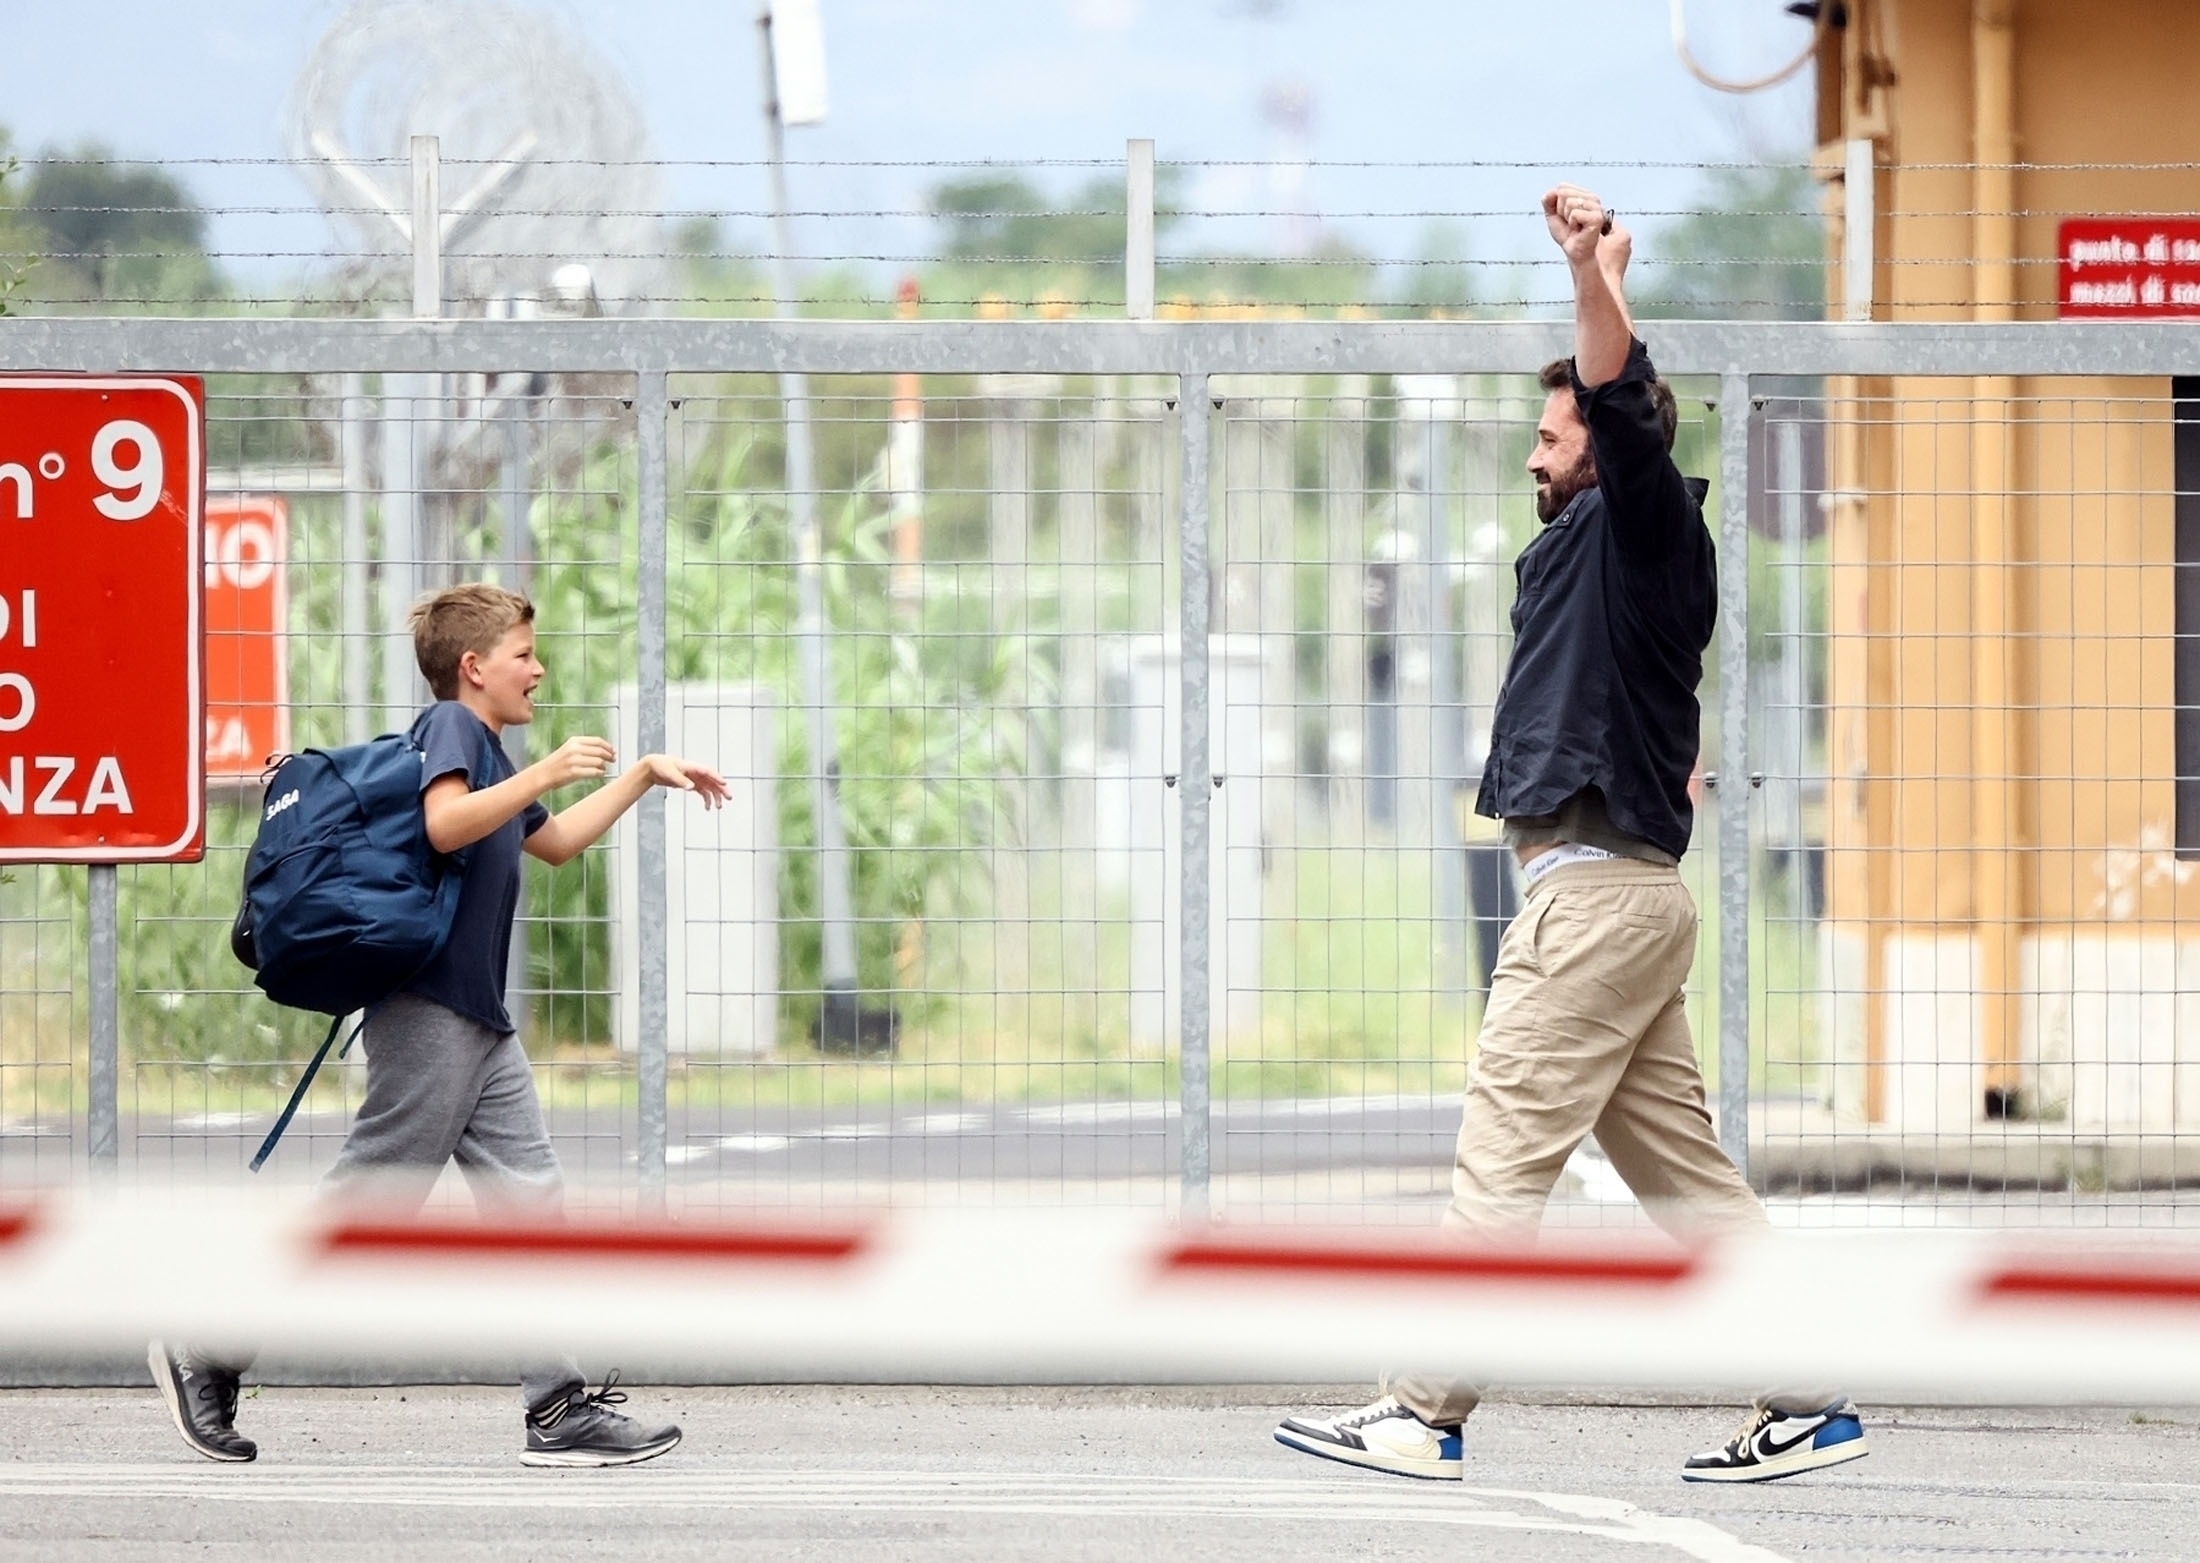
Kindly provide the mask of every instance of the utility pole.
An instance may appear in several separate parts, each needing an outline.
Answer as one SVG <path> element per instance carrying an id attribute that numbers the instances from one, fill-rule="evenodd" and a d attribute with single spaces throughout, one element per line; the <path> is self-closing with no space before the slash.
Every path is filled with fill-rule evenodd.
<path id="1" fill-rule="evenodd" d="M 858 1049 L 860 1032 L 849 857 L 839 795 L 839 767 L 829 674 L 829 629 L 825 613 L 821 534 L 816 514 L 807 375 L 790 371 L 779 376 L 785 421 L 786 483 L 797 580 L 796 659 L 807 722 L 821 927 L 821 1006 L 816 1039 L 821 1051 Z M 781 44 L 774 31 L 774 0 L 763 0 L 758 17 L 764 84 L 772 235 L 770 272 L 776 317 L 794 316 L 790 257 L 792 252 L 785 171 Z M 798 124 L 823 117 L 821 81 L 813 114 L 805 104 Z"/>

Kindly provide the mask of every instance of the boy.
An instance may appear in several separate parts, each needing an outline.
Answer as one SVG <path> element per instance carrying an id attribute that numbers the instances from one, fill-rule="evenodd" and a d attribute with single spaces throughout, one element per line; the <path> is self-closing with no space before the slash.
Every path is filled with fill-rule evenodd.
<path id="1" fill-rule="evenodd" d="M 455 1155 L 481 1209 L 501 1215 L 554 1219 L 562 1210 L 562 1179 L 525 1056 L 506 1008 L 505 979 L 522 850 L 553 866 L 572 861 L 655 785 L 695 792 L 709 809 L 726 801 L 726 783 L 711 769 L 659 754 L 645 756 L 601 788 L 554 816 L 538 800 L 558 787 L 611 774 L 614 748 L 601 737 L 578 737 L 516 774 L 496 739 L 508 725 L 530 723 L 545 668 L 536 658 L 533 604 L 514 592 L 479 583 L 450 588 L 416 606 L 410 617 L 418 664 L 438 700 L 412 728 L 424 756 L 421 793 L 429 841 L 441 853 L 469 849 L 448 946 L 407 987 L 375 1010 L 365 1034 L 367 1094 L 322 1192 L 338 1197 L 370 1183 L 375 1196 L 417 1206 Z M 626 1398 L 609 1385 L 592 1394 L 570 1358 L 524 1372 L 524 1464 L 552 1466 L 626 1465 L 664 1454 L 682 1437 L 677 1425 L 644 1426 L 610 1408 Z M 186 1443 L 211 1460 L 254 1460 L 258 1447 L 233 1427 L 240 1377 L 253 1355 L 155 1343 L 148 1354 L 154 1378 Z"/>

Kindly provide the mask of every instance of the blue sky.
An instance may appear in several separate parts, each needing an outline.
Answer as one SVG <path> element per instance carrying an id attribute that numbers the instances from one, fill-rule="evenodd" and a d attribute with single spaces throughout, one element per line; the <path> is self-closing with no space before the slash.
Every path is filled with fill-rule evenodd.
<path id="1" fill-rule="evenodd" d="M 1205 209 L 1271 204 L 1279 132 L 1261 105 L 1279 89 L 1301 90 L 1311 104 L 1306 148 L 1316 160 L 1539 162 L 1540 169 L 1314 169 L 1305 198 L 1318 212 L 1490 212 L 1454 224 L 1475 254 L 1528 255 L 1543 236 L 1528 218 L 1552 171 L 1585 170 L 1621 208 L 1648 215 L 1684 204 L 1697 179 L 1689 171 L 1589 165 L 1695 163 L 1796 155 L 1808 149 L 1809 75 L 1773 92 L 1737 99 L 1698 85 L 1676 61 L 1662 0 L 822 0 L 833 113 L 827 125 L 792 132 L 789 151 L 798 161 L 919 164 L 954 159 L 1117 160 L 1127 136 L 1153 136 L 1161 158 L 1254 164 L 1203 171 L 1190 194 Z M 124 154 L 175 159 L 277 159 L 288 154 L 287 108 L 298 72 L 344 5 L 336 0 L 101 0 L 93 6 L 2 0 L 9 46 L 0 60 L 0 117 L 23 155 L 96 137 Z M 571 34 L 640 104 L 653 154 L 681 162 L 754 159 L 762 154 L 753 0 L 505 0 Z M 1686 0 L 1691 41 L 1705 64 L 1736 76 L 1758 74 L 1794 54 L 1808 33 L 1778 0 Z M 946 170 L 919 166 L 794 170 L 794 205 L 908 211 Z M 202 167 L 183 171 L 197 198 L 213 206 L 301 203 L 306 187 L 282 168 Z M 687 166 L 667 171 L 659 197 L 673 206 L 755 208 L 762 188 L 749 170 Z M 826 222 L 801 235 L 806 249 L 911 246 L 924 230 L 908 220 L 875 232 Z M 1427 220 L 1324 216 L 1325 223 L 1379 253 L 1402 254 Z M 240 215 L 216 227 L 219 248 L 299 248 L 297 238 Z M 1239 223 L 1228 231 L 1251 249 L 1288 243 L 1279 226 Z M 1041 169 L 1041 180 L 1063 189 L 1096 170 Z"/>

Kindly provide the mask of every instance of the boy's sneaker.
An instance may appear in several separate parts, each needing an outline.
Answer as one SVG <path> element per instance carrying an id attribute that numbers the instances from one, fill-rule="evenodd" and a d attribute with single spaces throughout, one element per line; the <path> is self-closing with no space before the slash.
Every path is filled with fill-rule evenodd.
<path id="1" fill-rule="evenodd" d="M 1859 1459 L 1869 1452 L 1860 1418 L 1852 1402 L 1843 1400 L 1812 1414 L 1787 1414 L 1766 1407 L 1755 1412 L 1723 1448 L 1694 1455 L 1683 1466 L 1684 1481 L 1743 1482 L 1766 1481 Z"/>
<path id="2" fill-rule="evenodd" d="M 1463 1477 L 1463 1438 L 1461 1425 L 1434 1426 L 1386 1395 L 1358 1411 L 1332 1419 L 1288 1418 L 1275 1429 L 1276 1441 L 1301 1452 L 1403 1476 L 1458 1479 Z"/>
<path id="3" fill-rule="evenodd" d="M 598 1467 L 637 1463 L 664 1454 L 679 1443 L 683 1432 L 675 1424 L 647 1427 L 610 1408 L 627 1400 L 625 1394 L 613 1388 L 618 1376 L 615 1370 L 596 1393 L 577 1388 L 567 1399 L 527 1414 L 522 1463 L 534 1467 Z"/>
<path id="4" fill-rule="evenodd" d="M 256 1458 L 257 1444 L 235 1431 L 234 1420 L 240 1389 L 239 1375 L 194 1364 L 184 1350 L 169 1347 L 157 1340 L 149 1343 L 148 1362 L 154 1381 L 182 1437 L 193 1450 L 206 1458 L 226 1462 L 250 1462 Z"/>

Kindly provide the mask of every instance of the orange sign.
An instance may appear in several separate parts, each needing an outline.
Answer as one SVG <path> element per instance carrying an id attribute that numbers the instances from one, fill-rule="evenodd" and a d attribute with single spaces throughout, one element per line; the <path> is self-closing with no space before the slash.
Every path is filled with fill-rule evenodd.
<path id="1" fill-rule="evenodd" d="M 196 861 L 204 846 L 202 623 L 203 386 L 185 376 L 0 376 L 0 862 Z"/>
<path id="2" fill-rule="evenodd" d="M 284 566 L 287 558 L 287 505 L 280 497 L 225 495 L 207 498 L 204 514 L 206 673 L 205 750 L 208 780 L 257 782 L 271 757 L 290 749 L 285 636 L 287 609 Z"/>

